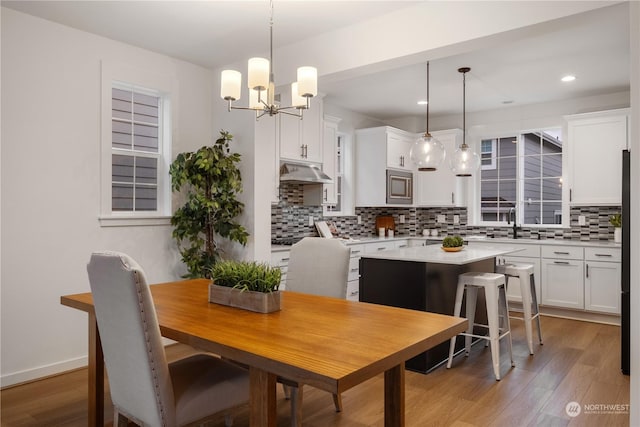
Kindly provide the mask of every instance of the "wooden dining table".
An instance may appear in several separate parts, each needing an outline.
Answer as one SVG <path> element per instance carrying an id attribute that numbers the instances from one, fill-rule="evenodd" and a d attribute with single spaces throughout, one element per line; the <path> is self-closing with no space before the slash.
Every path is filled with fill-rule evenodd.
<path id="1" fill-rule="evenodd" d="M 379 374 L 384 373 L 384 407 L 385 427 L 404 426 L 404 361 L 466 330 L 467 319 L 426 312 L 284 291 L 280 311 L 262 314 L 208 302 L 208 280 L 196 279 L 154 285 L 150 286 L 162 335 L 171 339 L 249 366 L 250 384 L 249 399 L 250 426 L 276 427 L 276 382 L 278 377 L 286 378 L 296 383 L 310 385 L 337 395 Z M 61 296 L 61 304 L 87 312 L 89 325 L 89 425 L 104 425 L 104 365 L 102 349 L 91 293 Z"/>

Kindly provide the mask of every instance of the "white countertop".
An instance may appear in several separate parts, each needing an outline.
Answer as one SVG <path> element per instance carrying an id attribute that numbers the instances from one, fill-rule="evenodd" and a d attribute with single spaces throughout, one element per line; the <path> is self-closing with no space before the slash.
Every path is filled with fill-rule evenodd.
<path id="1" fill-rule="evenodd" d="M 524 244 L 537 245 L 595 247 L 614 248 L 621 248 L 621 244 L 610 241 L 583 241 L 564 239 L 540 239 L 542 240 L 523 238 L 519 239 L 501 238 L 495 238 L 479 235 L 463 236 L 463 238 L 466 242 L 499 243 L 501 247 L 504 243 L 516 245 Z M 418 240 L 422 241 L 427 240 L 430 242 L 441 242 L 444 237 L 409 236 L 397 235 L 392 238 L 384 237 L 385 238 L 375 237 L 366 237 L 353 240 L 343 240 L 347 245 L 373 243 L 378 242 L 404 240 Z M 286 251 L 290 250 L 291 246 L 277 245 L 271 245 L 272 252 Z"/>
<path id="2" fill-rule="evenodd" d="M 462 251 L 456 252 L 446 252 L 438 245 L 429 245 L 382 251 L 370 254 L 363 254 L 362 258 L 406 261 L 461 265 L 497 257 L 521 250 L 506 246 L 493 248 L 464 246 Z"/>

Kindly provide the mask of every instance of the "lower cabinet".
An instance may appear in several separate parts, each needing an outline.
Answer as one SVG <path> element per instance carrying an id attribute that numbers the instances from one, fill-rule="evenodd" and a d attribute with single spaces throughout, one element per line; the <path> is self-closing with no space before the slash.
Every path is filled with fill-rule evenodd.
<path id="1" fill-rule="evenodd" d="M 566 246 L 545 246 L 541 248 L 542 262 L 541 266 L 542 278 L 542 293 L 541 304 L 545 305 L 577 309 L 584 309 L 584 251 L 582 247 Z"/>
<path id="2" fill-rule="evenodd" d="M 562 307 L 576 309 L 584 309 L 584 293 L 583 276 L 584 262 L 575 260 L 553 259 L 543 259 L 541 267 L 542 277 L 542 293 L 541 304 L 551 306 Z"/>
<path id="3" fill-rule="evenodd" d="M 356 245 L 350 245 L 351 251 L 351 256 L 350 260 L 348 277 L 347 286 L 346 299 L 353 301 L 359 301 L 359 280 L 360 276 L 359 271 L 359 264 L 360 258 L 364 250 L 364 245 L 358 244 Z"/>
<path id="4" fill-rule="evenodd" d="M 585 310 L 616 314 L 620 314 L 621 310 L 621 294 L 620 290 L 621 276 L 620 250 L 607 248 L 585 248 L 585 276 L 584 280 L 585 306 Z"/>
<path id="5" fill-rule="evenodd" d="M 281 280 L 279 290 L 286 290 L 286 278 L 288 266 L 290 251 L 286 250 L 286 251 L 271 252 L 271 265 L 275 267 L 279 267 L 281 271 Z"/>

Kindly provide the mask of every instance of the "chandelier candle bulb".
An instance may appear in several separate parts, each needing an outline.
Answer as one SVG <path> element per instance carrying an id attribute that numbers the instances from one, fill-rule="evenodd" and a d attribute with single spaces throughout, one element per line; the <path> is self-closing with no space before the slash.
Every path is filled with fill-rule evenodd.
<path id="1" fill-rule="evenodd" d="M 308 66 L 298 67 L 297 73 L 298 93 L 303 97 L 312 97 L 317 95 L 317 69 L 314 67 Z"/>
<path id="2" fill-rule="evenodd" d="M 221 74 L 221 97 L 226 100 L 234 101 L 240 99 L 241 93 L 241 73 L 237 71 L 233 70 L 224 70 Z"/>
<path id="3" fill-rule="evenodd" d="M 264 106 L 261 101 L 260 103 L 259 96 L 259 90 L 249 89 L 249 108 L 255 110 L 261 110 L 265 107 Z"/>
<path id="4" fill-rule="evenodd" d="M 295 82 L 291 84 L 291 105 L 296 108 L 301 109 L 306 108 L 307 106 L 307 98 L 305 98 L 299 95 L 298 86 L 298 84 L 299 83 Z"/>
<path id="5" fill-rule="evenodd" d="M 269 60 L 258 57 L 248 59 L 248 88 L 261 91 L 268 88 L 270 79 Z"/>

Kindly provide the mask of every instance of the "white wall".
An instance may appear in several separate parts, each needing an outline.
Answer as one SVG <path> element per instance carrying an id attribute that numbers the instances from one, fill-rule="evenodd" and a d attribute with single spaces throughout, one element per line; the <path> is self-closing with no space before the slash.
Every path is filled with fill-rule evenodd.
<path id="1" fill-rule="evenodd" d="M 109 249 L 127 252 L 140 262 L 152 283 L 177 279 L 183 271 L 172 239 L 170 226 L 124 227 L 101 228 L 98 222 L 100 203 L 100 61 L 104 60 L 161 70 L 174 76 L 179 86 L 173 133 L 173 153 L 195 149 L 212 141 L 210 71 L 193 65 L 6 9 L 2 8 L 2 219 L 1 324 L 2 353 L 1 380 L 3 386 L 84 364 L 87 350 L 87 315 L 59 304 L 60 295 L 89 291 L 85 265 L 92 250 Z"/>

